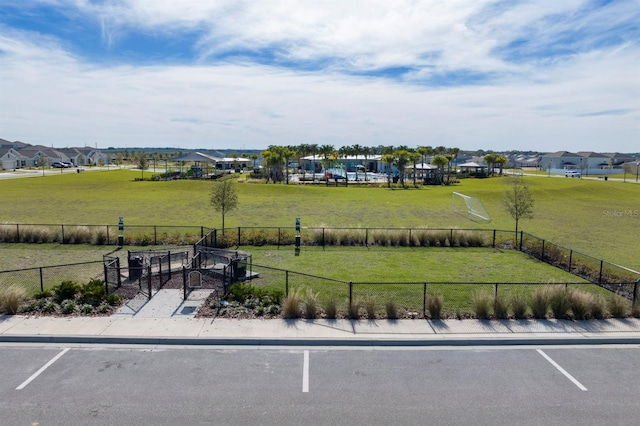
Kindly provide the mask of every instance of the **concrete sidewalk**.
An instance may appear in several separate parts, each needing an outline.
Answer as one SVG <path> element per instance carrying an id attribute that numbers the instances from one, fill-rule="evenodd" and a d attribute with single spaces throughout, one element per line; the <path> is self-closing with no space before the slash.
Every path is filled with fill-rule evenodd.
<path id="1" fill-rule="evenodd" d="M 306 346 L 311 345 L 334 346 L 449 346 L 472 345 L 549 345 L 578 344 L 640 344 L 640 319 L 619 319 L 584 321 L 547 320 L 380 320 L 294 320 L 268 319 L 244 320 L 183 317 L 163 318 L 148 318 L 125 316 L 97 317 L 37 317 L 0 315 L 0 342 L 68 343 L 179 345 L 280 345 Z"/>

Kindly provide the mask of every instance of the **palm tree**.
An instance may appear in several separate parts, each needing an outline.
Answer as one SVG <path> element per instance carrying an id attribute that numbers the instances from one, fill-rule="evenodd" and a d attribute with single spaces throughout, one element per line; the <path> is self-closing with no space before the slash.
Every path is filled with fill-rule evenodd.
<path id="1" fill-rule="evenodd" d="M 438 182 L 442 184 L 443 182 L 443 177 L 442 177 L 444 169 L 444 166 L 448 164 L 448 159 L 443 155 L 438 154 L 433 156 L 431 162 L 432 164 L 437 166 L 438 167 L 437 178 L 436 178 Z"/>
<path id="2" fill-rule="evenodd" d="M 330 160 L 329 157 L 334 153 L 335 149 L 333 145 L 330 145 L 326 144 L 319 147 L 319 151 L 320 153 L 323 157 L 323 162 L 325 170 L 325 181 L 327 186 L 328 184 L 328 179 L 326 179 L 326 169 L 328 168 Z"/>
<path id="3" fill-rule="evenodd" d="M 394 155 L 390 153 L 389 153 L 382 155 L 382 161 L 387 164 L 387 174 L 388 186 L 390 189 L 391 185 L 391 168 L 395 160 L 396 159 Z"/>
<path id="4" fill-rule="evenodd" d="M 493 175 L 494 171 L 495 164 L 498 157 L 498 154 L 492 153 L 488 153 L 490 154 L 486 154 L 483 158 L 485 162 L 486 162 L 488 167 L 489 175 Z"/>
<path id="5" fill-rule="evenodd" d="M 362 152 L 363 155 L 365 160 L 364 168 L 365 178 L 365 183 L 367 180 L 367 162 L 368 156 L 372 155 L 372 151 L 373 152 L 371 147 L 363 147 Z"/>
<path id="6" fill-rule="evenodd" d="M 408 150 L 403 149 L 399 149 L 395 151 L 396 166 L 398 167 L 400 183 L 404 189 L 405 173 L 407 164 L 409 164 L 410 160 L 410 154 Z"/>
<path id="7" fill-rule="evenodd" d="M 414 187 L 417 187 L 416 181 L 417 169 L 417 162 L 421 160 L 421 156 L 418 152 L 414 151 L 411 151 L 409 156 L 409 160 L 412 162 L 413 166 L 413 183 Z"/>
<path id="8" fill-rule="evenodd" d="M 296 147 L 296 151 L 298 164 L 298 167 L 302 169 L 303 175 L 303 179 L 302 177 L 303 182 L 305 181 L 306 171 L 305 167 L 303 167 L 301 159 L 305 157 L 310 154 L 310 149 L 308 144 L 300 144 L 300 145 Z"/>
<path id="9" fill-rule="evenodd" d="M 319 149 L 317 144 L 310 144 L 308 145 L 309 149 L 309 153 L 313 156 L 312 163 L 312 172 L 314 175 L 314 179 L 315 181 L 316 163 L 316 157 Z"/>
<path id="10" fill-rule="evenodd" d="M 498 164 L 500 169 L 499 174 L 501 177 L 503 173 L 503 168 L 508 161 L 508 159 L 503 155 L 497 155 L 495 159 L 495 164 Z"/>

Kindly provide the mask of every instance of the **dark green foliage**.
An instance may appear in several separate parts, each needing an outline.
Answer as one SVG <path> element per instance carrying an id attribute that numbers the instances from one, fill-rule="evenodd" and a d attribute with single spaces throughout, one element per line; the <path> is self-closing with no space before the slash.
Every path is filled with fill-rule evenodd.
<path id="1" fill-rule="evenodd" d="M 51 297 L 52 297 L 53 294 L 51 290 L 47 289 L 43 290 L 45 291 L 39 291 L 33 295 L 36 300 L 45 299 Z"/>
<path id="2" fill-rule="evenodd" d="M 115 293 L 111 293 L 104 297 L 104 301 L 110 306 L 114 306 L 118 304 L 121 301 L 122 297 L 118 294 Z"/>
<path id="3" fill-rule="evenodd" d="M 80 298 L 82 303 L 89 304 L 93 306 L 97 306 L 101 304 L 105 297 L 105 291 L 104 282 L 100 280 L 93 279 L 87 283 L 80 288 L 81 297 Z"/>
<path id="4" fill-rule="evenodd" d="M 74 299 L 76 295 L 80 290 L 80 286 L 76 283 L 72 281 L 64 281 L 57 286 L 53 287 L 54 301 L 59 304 L 63 301 L 69 299 Z"/>

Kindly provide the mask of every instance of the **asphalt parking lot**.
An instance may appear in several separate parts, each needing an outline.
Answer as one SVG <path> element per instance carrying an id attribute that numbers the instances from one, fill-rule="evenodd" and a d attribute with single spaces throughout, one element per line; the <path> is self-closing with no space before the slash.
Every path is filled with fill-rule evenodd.
<path id="1" fill-rule="evenodd" d="M 253 424 L 558 424 L 600 425 L 605 424 L 637 424 L 640 408 L 637 391 L 640 380 L 640 349 L 637 345 L 563 347 L 365 348 L 332 348 L 186 347 L 17 345 L 3 344 L 0 348 L 0 415 L 4 424 Z"/>

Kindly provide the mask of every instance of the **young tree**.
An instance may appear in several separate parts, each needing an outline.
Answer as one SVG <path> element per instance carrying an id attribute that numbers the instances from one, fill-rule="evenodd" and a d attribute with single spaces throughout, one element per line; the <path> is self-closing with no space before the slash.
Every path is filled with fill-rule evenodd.
<path id="1" fill-rule="evenodd" d="M 515 225 L 516 245 L 518 241 L 518 224 L 521 219 L 529 218 L 529 219 L 533 218 L 533 213 L 534 199 L 523 177 L 517 176 L 512 176 L 509 181 L 502 200 L 503 205 L 511 216 L 515 221 Z"/>
<path id="2" fill-rule="evenodd" d="M 225 221 L 225 214 L 230 211 L 236 208 L 238 204 L 238 200 L 237 191 L 235 186 L 236 182 L 236 178 L 232 176 L 227 176 L 214 181 L 210 196 L 210 203 L 214 208 L 217 211 L 221 212 L 222 218 L 222 230 L 224 235 Z"/>

